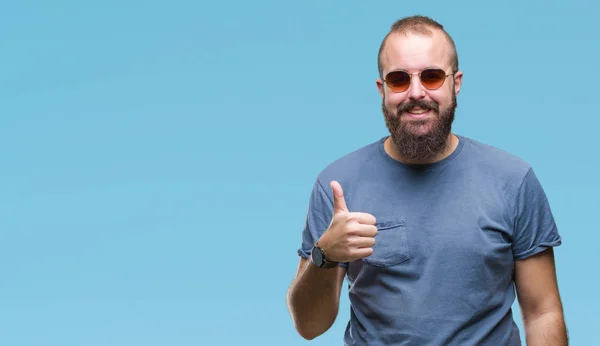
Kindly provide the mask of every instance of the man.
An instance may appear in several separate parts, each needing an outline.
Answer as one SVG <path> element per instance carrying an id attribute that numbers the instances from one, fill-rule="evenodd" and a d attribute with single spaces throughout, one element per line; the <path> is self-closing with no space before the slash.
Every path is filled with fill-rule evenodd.
<path id="1" fill-rule="evenodd" d="M 451 128 L 463 74 L 458 68 L 458 58 L 453 40 L 438 23 L 427 17 L 413 16 L 395 22 L 382 44 L 379 54 L 380 77 L 377 81 L 385 121 L 390 134 L 335 161 L 318 175 L 310 199 L 297 272 L 287 294 L 287 303 L 296 329 L 305 339 L 314 339 L 328 330 L 337 318 L 342 282 L 347 277 L 351 314 L 344 337 L 344 345 L 520 345 L 520 333 L 513 319 L 511 308 L 516 296 L 520 305 L 527 345 L 567 345 L 567 334 L 556 279 L 553 249 L 562 243 L 545 194 L 530 165 L 513 155 L 451 132 Z"/>

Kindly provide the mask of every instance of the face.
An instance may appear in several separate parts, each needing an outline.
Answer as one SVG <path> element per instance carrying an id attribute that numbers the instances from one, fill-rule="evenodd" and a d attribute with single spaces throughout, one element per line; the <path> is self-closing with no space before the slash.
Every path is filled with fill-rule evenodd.
<path id="1" fill-rule="evenodd" d="M 456 96 L 459 92 L 462 80 L 462 72 L 458 72 L 451 76 L 447 76 L 441 87 L 435 90 L 429 90 L 421 82 L 418 73 L 428 68 L 436 68 L 444 70 L 446 74 L 452 73 L 451 61 L 452 51 L 450 45 L 441 32 L 435 31 L 431 37 L 420 34 L 393 34 L 389 36 L 382 57 L 384 78 L 390 71 L 403 70 L 412 74 L 409 87 L 406 91 L 394 92 L 384 81 L 378 80 L 377 85 L 382 98 L 382 110 L 393 142 L 402 157 L 411 160 L 422 160 L 434 157 L 445 150 L 449 137 L 456 107 Z"/>

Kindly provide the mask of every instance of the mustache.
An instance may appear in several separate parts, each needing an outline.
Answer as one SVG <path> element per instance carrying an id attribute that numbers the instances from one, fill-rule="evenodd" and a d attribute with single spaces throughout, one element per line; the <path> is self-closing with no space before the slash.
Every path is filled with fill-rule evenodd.
<path id="1" fill-rule="evenodd" d="M 438 103 L 434 101 L 430 101 L 418 100 L 411 99 L 411 100 L 405 103 L 400 104 L 397 108 L 398 114 L 400 114 L 410 109 L 418 107 L 425 110 L 434 110 L 435 112 L 439 112 L 439 107 Z"/>

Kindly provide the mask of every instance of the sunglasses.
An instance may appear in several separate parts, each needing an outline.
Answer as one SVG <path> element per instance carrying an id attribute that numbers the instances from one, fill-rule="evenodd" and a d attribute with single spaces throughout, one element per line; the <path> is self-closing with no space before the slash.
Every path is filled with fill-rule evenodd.
<path id="1" fill-rule="evenodd" d="M 411 79 L 414 74 L 418 74 L 422 85 L 429 90 L 435 90 L 440 88 L 447 79 L 445 78 L 454 74 L 446 74 L 444 70 L 440 69 L 426 69 L 420 72 L 411 74 L 405 71 L 392 71 L 386 75 L 384 81 L 393 92 L 404 92 L 410 87 Z"/>

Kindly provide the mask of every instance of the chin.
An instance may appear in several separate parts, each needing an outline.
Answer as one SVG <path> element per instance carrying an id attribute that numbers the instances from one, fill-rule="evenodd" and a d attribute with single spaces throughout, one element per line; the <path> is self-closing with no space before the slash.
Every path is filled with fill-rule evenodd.
<path id="1" fill-rule="evenodd" d="M 435 118 L 429 118 L 424 120 L 409 120 L 403 121 L 403 126 L 405 127 L 406 131 L 410 133 L 415 136 L 424 136 L 430 134 L 433 130 L 437 123 Z"/>

